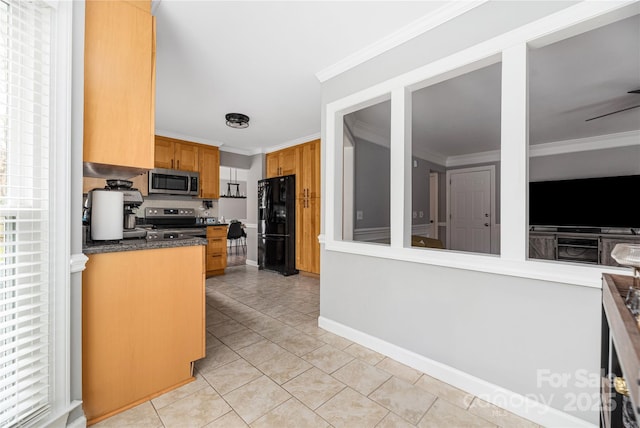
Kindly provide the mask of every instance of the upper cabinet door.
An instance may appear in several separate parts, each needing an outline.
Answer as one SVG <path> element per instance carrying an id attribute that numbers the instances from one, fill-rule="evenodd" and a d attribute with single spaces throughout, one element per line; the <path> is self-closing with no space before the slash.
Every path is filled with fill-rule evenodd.
<path id="1" fill-rule="evenodd" d="M 305 198 L 313 198 L 320 197 L 320 140 L 316 140 L 299 146 L 300 162 L 299 170 L 297 175 L 299 183 L 298 190 L 298 197 Z"/>
<path id="2" fill-rule="evenodd" d="M 280 176 L 284 176 L 289 175 L 296 174 L 297 170 L 297 147 L 293 147 L 279 151 L 279 156 Z"/>
<path id="3" fill-rule="evenodd" d="M 297 171 L 298 163 L 298 155 L 297 146 L 266 154 L 266 177 L 270 178 L 278 176 L 295 175 Z"/>
<path id="4" fill-rule="evenodd" d="M 86 1 L 85 22 L 84 106 L 84 162 L 148 169 L 154 168 L 154 17 L 147 11 L 130 2 L 118 1 Z"/>
<path id="5" fill-rule="evenodd" d="M 157 136 L 156 135 L 155 142 L 155 167 L 157 168 L 174 169 L 174 142 L 170 140 Z"/>
<path id="6" fill-rule="evenodd" d="M 198 157 L 199 147 L 194 144 L 177 143 L 176 141 L 174 151 L 175 169 L 186 171 L 199 171 L 199 166 Z"/>
<path id="7" fill-rule="evenodd" d="M 200 197 L 205 198 L 218 199 L 220 191 L 219 173 L 220 167 L 219 149 L 216 147 L 210 147 L 200 146 L 199 150 L 200 164 Z"/>
<path id="8" fill-rule="evenodd" d="M 276 152 L 274 153 L 268 153 L 266 156 L 266 178 L 270 178 L 274 177 L 279 176 L 279 164 L 278 153 Z"/>

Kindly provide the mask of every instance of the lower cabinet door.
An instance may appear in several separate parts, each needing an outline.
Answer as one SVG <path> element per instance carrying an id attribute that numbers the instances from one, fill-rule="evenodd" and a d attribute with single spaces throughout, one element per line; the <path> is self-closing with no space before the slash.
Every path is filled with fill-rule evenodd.
<path id="1" fill-rule="evenodd" d="M 83 272 L 82 321 L 83 407 L 89 423 L 93 423 L 124 410 L 154 395 L 192 381 L 191 363 L 205 356 L 205 336 L 204 245 L 196 246 L 130 251 L 89 255 L 87 266 Z"/>

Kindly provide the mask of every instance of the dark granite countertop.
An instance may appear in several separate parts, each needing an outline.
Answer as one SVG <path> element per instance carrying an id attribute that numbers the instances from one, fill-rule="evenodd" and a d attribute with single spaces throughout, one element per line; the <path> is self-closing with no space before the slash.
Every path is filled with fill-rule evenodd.
<path id="1" fill-rule="evenodd" d="M 83 246 L 83 253 L 87 255 L 90 254 L 95 254 L 115 252 L 146 250 L 150 249 L 167 248 L 201 245 L 207 245 L 207 239 L 194 237 L 195 238 L 155 241 L 149 241 L 146 239 L 128 239 L 116 241 L 101 242 L 97 241 L 88 243 Z"/>

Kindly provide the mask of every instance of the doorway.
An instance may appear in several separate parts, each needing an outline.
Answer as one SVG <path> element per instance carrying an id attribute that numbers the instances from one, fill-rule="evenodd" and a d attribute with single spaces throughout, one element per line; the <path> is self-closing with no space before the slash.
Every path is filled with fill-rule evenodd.
<path id="1" fill-rule="evenodd" d="M 495 167 L 492 165 L 479 167 L 459 169 L 447 171 L 447 237 L 448 249 L 480 253 L 492 253 L 492 232 L 495 227 Z"/>

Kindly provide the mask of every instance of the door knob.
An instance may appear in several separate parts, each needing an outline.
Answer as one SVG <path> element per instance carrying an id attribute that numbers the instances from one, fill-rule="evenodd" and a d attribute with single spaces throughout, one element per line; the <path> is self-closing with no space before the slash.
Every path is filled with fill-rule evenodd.
<path id="1" fill-rule="evenodd" d="M 484 226 L 487 227 L 489 226 L 489 223 L 484 223 Z"/>

